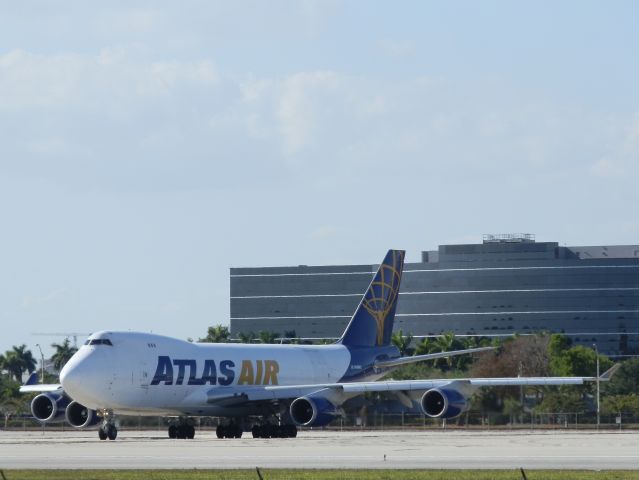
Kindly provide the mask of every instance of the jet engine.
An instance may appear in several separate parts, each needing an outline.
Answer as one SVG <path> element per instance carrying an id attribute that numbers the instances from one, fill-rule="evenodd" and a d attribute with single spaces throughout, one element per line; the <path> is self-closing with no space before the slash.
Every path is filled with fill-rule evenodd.
<path id="1" fill-rule="evenodd" d="M 425 392 L 422 397 L 420 403 L 421 408 L 425 415 L 434 418 L 455 418 L 469 409 L 470 405 L 468 399 L 460 392 L 454 389 L 434 388 Z"/>
<path id="2" fill-rule="evenodd" d="M 92 426 L 98 423 L 99 419 L 95 411 L 88 408 L 82 405 L 76 401 L 72 401 L 67 407 L 65 411 L 65 416 L 68 423 L 75 428 L 83 428 Z"/>
<path id="3" fill-rule="evenodd" d="M 339 415 L 338 409 L 329 401 L 322 397 L 299 397 L 292 402 L 290 406 L 290 414 L 293 421 L 299 425 L 308 426 L 324 426 L 331 422 L 335 417 Z"/>
<path id="4" fill-rule="evenodd" d="M 31 411 L 34 418 L 43 423 L 63 421 L 64 419 L 65 408 L 69 402 L 69 400 L 65 395 L 54 393 L 42 393 L 34 398 L 31 403 Z"/>

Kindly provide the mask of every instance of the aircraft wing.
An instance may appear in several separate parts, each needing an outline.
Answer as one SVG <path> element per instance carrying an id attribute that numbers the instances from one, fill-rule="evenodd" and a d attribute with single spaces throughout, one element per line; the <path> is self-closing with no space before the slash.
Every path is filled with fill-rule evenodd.
<path id="1" fill-rule="evenodd" d="M 323 396 L 333 394 L 356 394 L 368 392 L 399 392 L 422 391 L 452 385 L 463 387 L 477 388 L 491 386 L 523 386 L 580 385 L 585 383 L 597 381 L 597 377 L 507 377 L 503 378 L 463 378 L 412 380 L 399 380 L 300 385 L 284 386 L 247 386 L 241 389 L 237 387 L 227 387 L 217 388 L 208 392 L 207 402 L 222 405 L 235 405 L 247 402 L 286 400 L 315 394 L 319 394 Z M 621 365 L 617 363 L 599 377 L 599 381 L 608 381 Z"/>
<path id="2" fill-rule="evenodd" d="M 366 382 L 342 384 L 340 386 L 344 392 L 349 393 L 411 391 L 420 391 L 454 384 L 459 386 L 464 385 L 472 387 L 499 386 L 540 385 L 578 385 L 596 379 L 589 377 L 514 377 L 512 378 L 474 378 L 419 380 Z"/>
<path id="3" fill-rule="evenodd" d="M 63 392 L 62 384 L 35 384 L 33 385 L 23 385 L 19 388 L 20 393 L 26 393 L 47 392 Z"/>

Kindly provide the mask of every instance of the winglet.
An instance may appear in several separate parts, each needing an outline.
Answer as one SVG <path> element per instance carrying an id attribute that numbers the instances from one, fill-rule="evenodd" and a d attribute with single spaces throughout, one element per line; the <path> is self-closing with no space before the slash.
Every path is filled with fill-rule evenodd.
<path id="1" fill-rule="evenodd" d="M 602 381 L 608 381 L 617 371 L 621 366 L 621 363 L 617 363 L 600 375 L 599 380 Z"/>

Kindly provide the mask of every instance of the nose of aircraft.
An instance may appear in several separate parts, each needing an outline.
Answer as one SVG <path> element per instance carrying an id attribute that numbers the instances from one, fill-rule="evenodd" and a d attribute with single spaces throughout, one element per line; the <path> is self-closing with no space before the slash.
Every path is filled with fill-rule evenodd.
<path id="1" fill-rule="evenodd" d="M 82 371 L 86 369 L 86 359 L 80 359 L 78 354 L 76 353 L 63 367 L 60 373 L 60 381 L 64 390 L 70 393 L 73 390 L 81 384 L 83 375 Z"/>
<path id="2" fill-rule="evenodd" d="M 100 394 L 96 390 L 95 381 L 96 377 L 94 352 L 86 350 L 80 350 L 66 363 L 60 373 L 60 381 L 64 390 L 70 397 L 86 406 L 91 406 L 95 399 Z"/>

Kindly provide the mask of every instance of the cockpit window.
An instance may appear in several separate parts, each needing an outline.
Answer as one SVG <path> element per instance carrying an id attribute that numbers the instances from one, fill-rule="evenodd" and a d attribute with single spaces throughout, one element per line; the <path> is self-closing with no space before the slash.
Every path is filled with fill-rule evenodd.
<path id="1" fill-rule="evenodd" d="M 90 339 L 92 340 L 87 340 L 88 344 L 91 345 L 106 345 L 113 346 L 111 341 L 108 339 Z"/>

